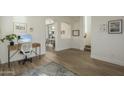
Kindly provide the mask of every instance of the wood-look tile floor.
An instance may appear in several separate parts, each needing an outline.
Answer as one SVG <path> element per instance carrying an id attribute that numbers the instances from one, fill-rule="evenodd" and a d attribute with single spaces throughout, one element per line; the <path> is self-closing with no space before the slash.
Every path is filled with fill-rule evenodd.
<path id="1" fill-rule="evenodd" d="M 51 51 L 48 52 L 39 59 L 34 58 L 32 63 L 26 63 L 25 65 L 21 65 L 16 62 L 11 63 L 11 69 L 7 67 L 7 64 L 2 64 L 0 67 L 0 75 L 4 76 L 8 75 L 12 76 L 10 75 L 19 75 L 19 74 L 24 72 L 30 69 L 37 68 L 37 67 L 42 65 L 46 63 L 53 62 L 55 62 L 62 65 L 71 71 L 75 73 L 80 76 L 123 76 L 124 74 L 124 66 L 121 66 L 117 65 L 102 61 L 97 60 L 90 58 L 90 53 L 88 52 L 84 52 L 79 50 L 73 49 L 70 49 L 61 51 L 57 52 Z"/>

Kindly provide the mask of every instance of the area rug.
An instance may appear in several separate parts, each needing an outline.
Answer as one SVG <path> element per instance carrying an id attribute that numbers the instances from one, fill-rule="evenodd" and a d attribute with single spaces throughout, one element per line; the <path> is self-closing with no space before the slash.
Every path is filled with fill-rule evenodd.
<path id="1" fill-rule="evenodd" d="M 54 62 L 50 62 L 50 63 L 45 64 L 38 67 L 34 69 L 29 70 L 21 74 L 21 76 L 77 76 L 77 75 L 69 70 L 63 66 Z"/>

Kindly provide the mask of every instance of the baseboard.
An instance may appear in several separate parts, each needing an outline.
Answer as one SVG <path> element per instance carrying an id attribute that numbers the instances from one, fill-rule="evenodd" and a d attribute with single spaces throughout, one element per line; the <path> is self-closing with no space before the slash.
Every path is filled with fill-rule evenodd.
<path id="1" fill-rule="evenodd" d="M 103 61 L 110 63 L 115 64 L 122 66 L 124 66 L 124 61 L 113 58 L 108 57 L 104 56 L 95 55 L 91 55 L 91 58 L 97 59 Z"/>

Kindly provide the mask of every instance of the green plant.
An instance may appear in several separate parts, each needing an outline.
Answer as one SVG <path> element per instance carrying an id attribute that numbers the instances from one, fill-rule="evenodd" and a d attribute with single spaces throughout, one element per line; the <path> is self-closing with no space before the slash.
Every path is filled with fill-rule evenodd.
<path id="1" fill-rule="evenodd" d="M 18 36 L 15 34 L 11 34 L 9 35 L 8 35 L 4 38 L 7 40 L 11 42 L 16 39 L 17 39 Z"/>
<path id="2" fill-rule="evenodd" d="M 11 42 L 15 41 L 13 40 L 17 40 L 21 39 L 21 37 L 16 35 L 17 34 L 11 34 L 4 37 L 5 38 L 0 39 L 0 43 L 1 41 L 2 43 L 6 40 L 10 41 Z"/>

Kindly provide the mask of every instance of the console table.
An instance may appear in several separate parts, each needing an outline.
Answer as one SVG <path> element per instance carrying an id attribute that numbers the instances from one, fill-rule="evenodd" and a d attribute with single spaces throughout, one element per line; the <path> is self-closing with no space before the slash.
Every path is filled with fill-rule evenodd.
<path id="1" fill-rule="evenodd" d="M 13 56 L 15 56 L 19 51 L 20 53 L 21 45 L 22 44 L 16 44 L 12 46 L 8 45 L 8 67 L 10 68 L 11 67 L 10 60 Z M 36 50 L 32 52 L 34 52 L 37 57 L 38 55 L 40 59 L 41 51 L 41 44 L 39 43 L 32 43 L 32 48 L 34 48 Z M 11 55 L 11 51 L 16 51 L 12 54 Z M 39 54 L 38 51 L 38 47 L 39 49 Z"/>

